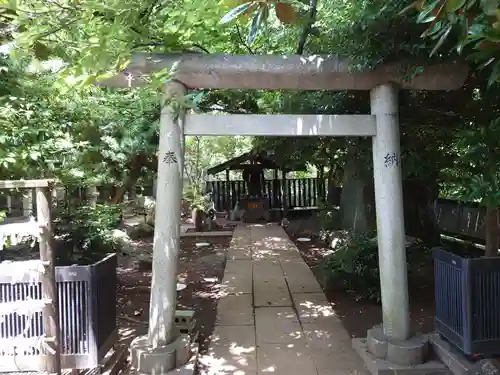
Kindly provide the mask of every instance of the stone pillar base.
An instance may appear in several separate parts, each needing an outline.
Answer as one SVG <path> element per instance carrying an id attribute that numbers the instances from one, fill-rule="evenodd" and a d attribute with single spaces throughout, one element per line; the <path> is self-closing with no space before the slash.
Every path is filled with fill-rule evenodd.
<path id="1" fill-rule="evenodd" d="M 443 363 L 429 359 L 429 350 L 428 337 L 421 335 L 417 335 L 407 340 L 393 340 L 385 336 L 381 325 L 368 330 L 367 339 L 353 339 L 353 347 L 364 361 L 369 371 L 374 375 L 394 375 L 394 373 L 403 374 L 422 374 L 445 375 L 447 370 Z"/>
<path id="2" fill-rule="evenodd" d="M 136 373 L 148 375 L 169 375 L 171 374 L 190 375 L 194 374 L 198 352 L 196 348 L 192 347 L 189 335 L 179 333 L 176 337 L 170 344 L 154 349 L 149 346 L 147 336 L 141 336 L 134 339 L 130 345 L 131 365 Z"/>

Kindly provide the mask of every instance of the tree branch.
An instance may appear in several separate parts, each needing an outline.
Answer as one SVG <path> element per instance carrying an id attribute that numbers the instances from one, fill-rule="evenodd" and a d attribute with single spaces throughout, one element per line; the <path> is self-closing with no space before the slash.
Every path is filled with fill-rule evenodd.
<path id="1" fill-rule="evenodd" d="M 236 25 L 236 27 L 238 38 L 240 42 L 247 50 L 250 54 L 254 54 L 254 52 L 250 47 L 245 41 L 241 34 L 240 29 L 238 25 Z"/>
<path id="2" fill-rule="evenodd" d="M 317 4 L 318 0 L 310 0 L 310 4 L 308 21 L 304 27 L 302 34 L 300 38 L 298 47 L 296 53 L 296 54 L 301 55 L 303 54 L 307 39 L 311 31 L 312 26 L 314 23 L 316 18 L 317 8 Z"/>
<path id="3" fill-rule="evenodd" d="M 208 54 L 212 53 L 206 48 L 199 44 L 195 43 L 191 45 L 193 46 L 191 47 L 195 47 L 203 51 Z"/>

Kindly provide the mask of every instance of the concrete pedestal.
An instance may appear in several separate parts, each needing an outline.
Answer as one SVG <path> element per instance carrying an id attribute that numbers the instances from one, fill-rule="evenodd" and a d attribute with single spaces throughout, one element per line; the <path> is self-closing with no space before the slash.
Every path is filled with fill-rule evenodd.
<path id="1" fill-rule="evenodd" d="M 411 375 L 422 374 L 445 375 L 447 372 L 446 366 L 440 362 L 434 360 L 430 360 L 429 353 L 429 346 L 428 337 L 423 335 L 416 335 L 406 340 L 399 340 L 390 338 L 385 335 L 382 326 L 380 325 L 374 327 L 368 331 L 366 339 L 353 339 L 353 347 L 364 361 L 369 370 L 373 375 L 377 375 L 411 374 Z"/>
<path id="2" fill-rule="evenodd" d="M 483 359 L 474 361 L 466 357 L 462 352 L 440 336 L 437 332 L 429 335 L 430 347 L 431 350 L 436 357 L 447 366 L 452 375 L 500 375 L 500 367 L 495 359 Z"/>
<path id="3" fill-rule="evenodd" d="M 170 344 L 156 348 L 152 348 L 149 343 L 147 336 L 140 336 L 133 340 L 130 346 L 131 360 L 131 365 L 136 373 L 140 374 L 155 375 L 167 375 L 172 374 L 193 375 L 196 367 L 197 350 L 193 351 L 191 347 L 189 335 L 178 333 Z"/>

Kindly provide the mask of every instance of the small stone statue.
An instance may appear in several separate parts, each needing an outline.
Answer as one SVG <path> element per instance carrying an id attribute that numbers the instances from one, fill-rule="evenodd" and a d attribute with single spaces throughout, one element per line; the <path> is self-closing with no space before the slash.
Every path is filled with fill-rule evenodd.
<path id="1" fill-rule="evenodd" d="M 283 218 L 281 222 L 281 226 L 286 229 L 290 224 L 290 222 L 287 218 Z"/>

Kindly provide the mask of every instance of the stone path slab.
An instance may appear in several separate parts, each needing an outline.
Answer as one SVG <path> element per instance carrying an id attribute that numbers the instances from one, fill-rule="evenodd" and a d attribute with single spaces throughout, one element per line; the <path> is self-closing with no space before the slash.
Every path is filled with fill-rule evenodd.
<path id="1" fill-rule="evenodd" d="M 200 357 L 200 375 L 295 375 L 339 375 L 366 374 L 364 364 L 352 348 L 351 339 L 336 315 L 334 307 L 328 302 L 312 272 L 302 259 L 297 248 L 279 225 L 239 224 L 234 230 L 222 283 L 216 323 L 208 352 Z"/>
<path id="2" fill-rule="evenodd" d="M 240 295 L 228 295 L 221 298 L 218 305 L 216 321 L 216 326 L 239 326 L 254 325 L 254 316 L 252 298 L 252 294 L 242 294 Z"/>

